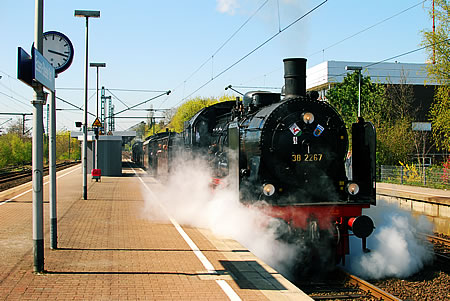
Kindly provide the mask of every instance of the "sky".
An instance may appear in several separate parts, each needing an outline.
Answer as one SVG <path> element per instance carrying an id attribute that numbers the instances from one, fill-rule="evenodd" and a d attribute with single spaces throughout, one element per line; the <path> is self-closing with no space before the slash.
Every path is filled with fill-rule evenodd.
<path id="1" fill-rule="evenodd" d="M 99 85 L 107 88 L 106 95 L 111 96 L 116 113 L 150 99 L 155 99 L 117 116 L 138 118 L 116 118 L 116 130 L 126 130 L 144 120 L 148 109 L 171 109 L 194 97 L 217 97 L 237 94 L 224 88 L 230 84 L 243 93 L 251 89 L 239 87 L 266 87 L 279 88 L 284 84 L 282 59 L 290 57 L 305 57 L 308 61 L 306 66 L 311 67 L 327 60 L 377 62 L 420 48 L 423 30 L 430 30 L 433 24 L 428 14 L 432 1 L 406 0 L 395 1 L 327 0 L 167 0 L 163 1 L 145 0 L 118 1 L 110 0 L 44 0 L 44 31 L 56 30 L 67 35 L 76 49 L 72 65 L 55 80 L 57 96 L 78 107 L 84 107 L 85 25 L 85 19 L 74 17 L 74 10 L 100 10 L 101 18 L 89 19 L 89 62 L 106 63 L 106 68 L 100 68 Z M 1 30 L 0 65 L 0 112 L 32 113 L 33 89 L 17 79 L 17 48 L 22 46 L 29 54 L 34 38 L 35 2 L 28 0 L 0 0 L 0 26 Z M 74 122 L 83 120 L 83 111 L 57 100 L 57 130 L 77 130 Z M 96 68 L 89 68 L 89 92 L 88 111 L 96 115 Z M 405 63 L 424 63 L 427 59 L 426 51 L 422 50 L 390 60 Z M 0 130 L 7 128 L 17 117 L 0 115 Z M 167 90 L 173 91 L 169 96 L 155 97 Z M 44 107 L 44 129 L 46 132 L 47 110 Z M 32 117 L 28 115 L 27 126 L 32 127 Z M 88 123 L 92 124 L 95 118 L 89 115 Z M 163 111 L 157 111 L 155 116 L 160 116 Z"/>

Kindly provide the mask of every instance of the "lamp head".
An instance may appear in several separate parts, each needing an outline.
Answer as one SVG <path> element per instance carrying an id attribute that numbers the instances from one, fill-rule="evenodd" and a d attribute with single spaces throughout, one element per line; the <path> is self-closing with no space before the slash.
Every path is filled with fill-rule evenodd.
<path id="1" fill-rule="evenodd" d="M 347 66 L 344 68 L 348 71 L 361 71 L 362 69 L 362 67 L 360 66 Z"/>
<path id="2" fill-rule="evenodd" d="M 86 17 L 99 18 L 100 16 L 100 11 L 82 10 L 75 10 L 74 15 L 76 17 Z"/>
<path id="3" fill-rule="evenodd" d="M 106 67 L 106 63 L 90 63 L 90 67 Z"/>

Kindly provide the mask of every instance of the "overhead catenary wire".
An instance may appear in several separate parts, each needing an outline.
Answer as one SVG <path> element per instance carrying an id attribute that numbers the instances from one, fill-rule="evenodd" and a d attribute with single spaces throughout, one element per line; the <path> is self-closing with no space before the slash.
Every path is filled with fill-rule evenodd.
<path id="1" fill-rule="evenodd" d="M 1 94 L 7 97 L 20 103 L 27 106 L 29 105 L 20 100 L 12 96 L 7 94 L 0 91 L 0 95 Z"/>
<path id="2" fill-rule="evenodd" d="M 4 87 L 13 93 L 22 98 L 25 100 L 28 100 L 28 98 L 22 95 L 21 95 L 14 90 L 0 82 L 0 85 Z M 20 82 L 21 81 L 14 77 L 13 77 L 4 71 L 0 70 L 0 72 L 7 76 L 9 78 L 7 79 L 12 79 L 18 82 Z"/>
<path id="3" fill-rule="evenodd" d="M 428 44 L 422 47 L 414 49 L 414 50 L 407 51 L 397 55 L 392 56 L 388 58 L 363 66 L 361 66 L 363 70 L 373 66 L 392 60 L 400 57 L 414 53 L 421 50 L 441 44 L 448 42 L 450 43 L 450 38 L 447 39 L 434 43 Z M 337 77 L 342 76 L 348 73 L 349 72 L 343 72 L 345 73 L 338 74 L 333 76 L 333 77 Z"/>
<path id="4" fill-rule="evenodd" d="M 166 91 L 164 90 L 159 90 L 139 89 L 132 89 L 114 88 L 109 88 L 106 90 L 111 91 L 130 92 L 134 92 L 153 93 L 161 93 Z M 76 91 L 81 90 L 79 91 L 84 91 L 84 88 L 78 87 L 58 87 L 55 89 L 60 90 L 72 90 Z M 96 90 L 96 88 L 91 88 L 87 90 Z"/>
<path id="5" fill-rule="evenodd" d="M 112 92 L 111 91 L 110 89 L 105 89 L 112 95 L 120 102 L 126 107 L 129 109 L 129 106 L 125 103 L 118 97 Z"/>
<path id="6" fill-rule="evenodd" d="M 363 70 L 373 66 L 392 60 L 403 56 L 408 55 L 427 48 L 442 44 L 448 42 L 450 42 L 450 38 L 438 42 L 429 44 L 419 48 L 401 53 L 402 54 L 395 55 L 385 59 L 375 62 L 369 64 L 364 66 L 361 66 Z M 234 85 L 233 87 L 239 88 L 250 89 L 281 89 L 278 87 L 274 87 L 248 86 L 244 86 Z M 349 72 L 345 72 L 335 75 L 334 75 L 329 78 L 336 78 L 340 76 L 343 76 Z"/>
<path id="7" fill-rule="evenodd" d="M 422 1 L 399 12 L 376 23 L 361 30 L 349 36 L 322 49 L 307 56 L 312 56 L 325 51 L 343 42 L 352 38 L 369 30 L 377 26 L 394 18 L 426 2 L 426 0 L 422 0 Z"/>
<path id="8" fill-rule="evenodd" d="M 340 44 L 341 43 L 348 40 L 369 30 L 375 27 L 396 17 L 426 2 L 426 0 L 423 0 L 411 6 L 380 21 L 374 24 L 369 26 L 364 29 L 350 35 L 326 47 L 322 49 L 307 55 L 307 57 L 310 57 L 315 55 L 319 53 L 323 53 L 324 51 L 329 49 Z M 281 69 L 283 69 L 279 67 L 263 75 L 264 76 L 265 76 Z M 263 76 L 258 76 L 261 77 Z"/>
<path id="9" fill-rule="evenodd" d="M 188 81 L 203 68 L 206 64 L 214 59 L 214 56 L 218 54 L 232 39 L 238 32 L 242 30 L 245 25 L 267 4 L 269 0 L 265 0 L 253 13 L 225 42 L 209 57 L 193 72 L 181 83 L 175 87 L 172 91 L 176 91 L 181 85 L 185 85 L 187 81 Z M 212 68 L 212 78 L 214 78 L 213 73 L 213 65 Z M 160 104 L 162 104 L 168 99 L 166 99 Z"/>
<path id="10" fill-rule="evenodd" d="M 56 96 L 56 99 L 60 100 L 65 103 L 81 111 L 83 111 L 83 108 L 81 107 L 79 107 L 73 104 L 68 101 L 67 101 L 60 97 Z M 87 113 L 95 117 L 96 115 L 92 113 L 88 112 Z"/>
<path id="11" fill-rule="evenodd" d="M 327 2 L 329 0 L 325 0 L 319 4 L 289 24 L 278 32 L 273 35 L 266 40 L 248 53 L 239 59 L 228 67 L 223 70 L 214 77 L 209 80 L 203 84 L 198 88 L 188 95 L 179 101 L 176 105 L 176 106 L 180 104 L 180 103 L 194 94 L 210 83 L 214 80 L 222 75 L 238 64 L 245 59 L 261 48 L 272 40 L 280 34 L 285 31 L 310 14 L 319 8 Z"/>
<path id="12" fill-rule="evenodd" d="M 238 85 L 234 85 L 232 86 L 236 88 L 249 89 L 281 89 L 281 87 L 262 86 L 248 86 Z"/>
<path id="13" fill-rule="evenodd" d="M 124 112 L 132 109 L 136 107 L 146 103 L 150 101 L 165 95 L 168 95 L 172 92 L 170 91 L 171 90 L 167 91 L 154 97 L 137 104 L 128 108 L 113 114 L 114 115 L 110 117 L 115 117 L 115 116 Z"/>

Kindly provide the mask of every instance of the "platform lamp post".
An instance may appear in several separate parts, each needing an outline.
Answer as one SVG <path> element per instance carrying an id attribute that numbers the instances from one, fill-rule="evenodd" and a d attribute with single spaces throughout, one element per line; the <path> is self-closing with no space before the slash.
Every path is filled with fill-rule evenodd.
<path id="1" fill-rule="evenodd" d="M 99 68 L 106 67 L 106 63 L 90 63 L 90 67 L 96 67 L 96 77 L 97 75 L 96 82 L 96 119 L 98 119 L 99 115 Z M 100 128 L 96 127 L 95 144 L 94 164 L 94 169 L 99 167 L 98 166 L 98 133 L 99 129 Z"/>
<path id="2" fill-rule="evenodd" d="M 85 42 L 85 83 L 84 92 L 85 96 L 84 107 L 84 112 L 83 135 L 83 153 L 82 157 L 83 165 L 83 196 L 84 200 L 87 200 L 87 132 L 88 122 L 87 118 L 88 110 L 87 112 L 88 106 L 88 30 L 89 18 L 100 18 L 100 11 L 79 10 L 75 10 L 74 15 L 76 17 L 85 17 L 86 21 Z"/>
<path id="3" fill-rule="evenodd" d="M 358 74 L 358 117 L 361 117 L 361 73 L 362 67 L 360 66 L 347 66 L 344 68 L 348 71 L 356 71 Z"/>
<path id="4" fill-rule="evenodd" d="M 33 207 L 32 211 L 33 217 L 33 242 L 34 264 L 34 272 L 40 273 L 44 272 L 44 242 L 43 219 L 43 106 L 46 102 L 47 93 L 44 93 L 42 84 L 38 84 L 33 86 L 34 92 L 32 103 L 33 105 L 33 120 L 32 143 L 32 161 L 33 177 L 32 175 L 33 189 L 32 201 Z M 43 51 L 43 0 L 35 0 L 35 17 L 34 46 L 41 54 Z"/>

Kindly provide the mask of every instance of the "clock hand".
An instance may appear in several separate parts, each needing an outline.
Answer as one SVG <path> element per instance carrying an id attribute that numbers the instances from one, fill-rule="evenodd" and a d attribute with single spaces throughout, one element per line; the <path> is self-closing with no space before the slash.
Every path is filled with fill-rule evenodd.
<path id="1" fill-rule="evenodd" d="M 64 57 L 68 58 L 68 55 L 55 51 L 49 49 L 48 52 L 62 56 L 64 56 Z"/>

